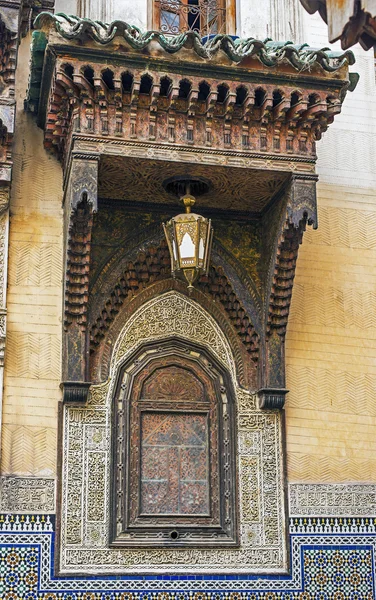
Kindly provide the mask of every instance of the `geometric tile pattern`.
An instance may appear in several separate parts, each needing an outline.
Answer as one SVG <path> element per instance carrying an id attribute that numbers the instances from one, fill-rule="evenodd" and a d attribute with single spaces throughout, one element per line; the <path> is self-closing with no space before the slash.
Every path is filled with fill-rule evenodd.
<path id="1" fill-rule="evenodd" d="M 339 600 L 344 597 L 364 599 L 373 597 L 372 590 L 372 556 L 369 550 L 360 548 L 354 549 L 331 549 L 315 547 L 303 550 L 303 561 L 305 590 L 315 597 L 322 598 L 333 597 Z"/>
<path id="2" fill-rule="evenodd" d="M 54 577 L 53 572 L 54 550 L 54 517 L 37 515 L 0 515 L 0 597 L 5 600 L 267 600 L 371 600 L 375 599 L 374 564 L 374 552 L 376 548 L 376 518 L 294 518 L 290 520 L 290 570 L 286 575 L 188 575 L 153 575 L 77 577 Z"/>

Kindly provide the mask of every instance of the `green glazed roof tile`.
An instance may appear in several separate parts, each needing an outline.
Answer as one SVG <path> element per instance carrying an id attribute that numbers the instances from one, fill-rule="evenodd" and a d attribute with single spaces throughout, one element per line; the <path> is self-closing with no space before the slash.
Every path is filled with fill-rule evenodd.
<path id="1" fill-rule="evenodd" d="M 263 41 L 251 37 L 246 39 L 235 39 L 228 35 L 216 35 L 204 43 L 198 33 L 191 31 L 185 32 L 175 36 L 166 36 L 158 31 L 143 31 L 122 21 L 116 20 L 109 24 L 104 23 L 61 13 L 53 14 L 44 11 L 37 16 L 34 25 L 36 29 L 46 28 L 53 29 L 66 40 L 83 40 L 87 38 L 91 39 L 102 45 L 110 44 L 115 37 L 121 37 L 135 50 L 143 50 L 152 42 L 157 42 L 168 53 L 173 54 L 179 52 L 182 48 L 191 49 L 200 57 L 209 60 L 221 50 L 234 62 L 238 63 L 247 57 L 257 57 L 265 67 L 275 67 L 285 59 L 298 71 L 310 70 L 313 66 L 320 65 L 326 72 L 334 72 L 338 70 L 345 64 L 353 65 L 355 61 L 352 51 L 340 52 L 334 51 L 328 48 L 312 48 L 305 44 L 296 45 L 289 41 L 285 42 L 274 42 L 268 39 Z"/>

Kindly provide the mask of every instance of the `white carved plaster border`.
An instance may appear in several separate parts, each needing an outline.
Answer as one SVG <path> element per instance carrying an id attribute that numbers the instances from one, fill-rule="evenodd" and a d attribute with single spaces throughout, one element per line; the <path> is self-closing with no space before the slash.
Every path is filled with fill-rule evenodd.
<path id="1" fill-rule="evenodd" d="M 110 373 L 110 378 L 115 374 L 119 367 L 133 351 L 148 339 L 163 339 L 169 336 L 178 336 L 189 341 L 193 339 L 206 345 L 214 353 L 221 363 L 229 369 L 233 380 L 235 380 L 235 365 L 230 347 L 221 329 L 210 315 L 196 302 L 177 292 L 170 291 L 148 302 L 138 309 L 126 324 L 114 346 L 113 358 Z M 151 324 L 148 314 L 154 312 L 155 322 Z"/>
<path id="2" fill-rule="evenodd" d="M 55 479 L 49 478 L 29 477 L 7 476 L 0 477 L 0 511 L 6 513 L 17 513 L 42 514 L 55 513 Z"/>
<path id="3" fill-rule="evenodd" d="M 361 516 L 368 517 L 371 515 L 376 515 L 376 485 L 364 483 L 334 484 L 335 483 L 325 484 L 289 483 L 289 508 L 291 516 L 315 517 L 344 516 L 342 517 Z"/>
<path id="4" fill-rule="evenodd" d="M 194 301 L 172 290 L 152 300 L 137 310 L 127 322 L 115 345 L 109 381 L 91 388 L 87 408 L 65 407 L 64 411 L 60 569 L 61 573 L 143 573 L 266 572 L 285 572 L 287 568 L 287 548 L 284 499 L 281 414 L 277 412 L 257 410 L 255 395 L 239 386 L 235 374 L 235 365 L 228 342 L 213 318 Z M 167 338 L 172 336 L 198 343 L 207 347 L 228 369 L 232 378 L 237 401 L 238 423 L 238 453 L 240 500 L 241 546 L 235 549 L 117 549 L 108 547 L 110 507 L 111 415 L 112 398 L 118 372 L 131 352 L 147 341 Z"/>
<path id="5" fill-rule="evenodd" d="M 333 483 L 325 484 L 289 483 L 289 506 L 291 518 L 298 517 L 368 517 L 376 514 L 376 484 L 360 483 L 337 484 Z M 12 476 L 1 476 L 0 481 L 0 511 L 4 513 L 55 514 L 55 479 L 51 478 Z M 245 433 L 239 441 L 244 458 L 251 457 L 257 449 L 259 442 L 259 434 L 255 431 L 253 434 Z M 249 458 L 250 462 L 257 459 Z"/>

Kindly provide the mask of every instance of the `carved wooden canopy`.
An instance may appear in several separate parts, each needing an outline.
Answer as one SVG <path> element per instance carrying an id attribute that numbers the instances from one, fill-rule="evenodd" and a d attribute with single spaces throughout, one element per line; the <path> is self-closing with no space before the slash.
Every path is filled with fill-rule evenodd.
<path id="1" fill-rule="evenodd" d="M 347 67 L 353 63 L 353 55 L 250 39 L 236 41 L 220 35 L 205 44 L 192 32 L 168 40 L 156 32 L 143 33 L 122 22 L 104 25 L 81 19 L 42 13 L 36 23 L 42 30 L 34 33 L 32 73 L 27 105 L 37 116 L 39 124 L 44 130 L 44 144 L 61 158 L 65 175 L 66 261 L 65 293 L 64 374 L 65 399 L 84 400 L 90 382 L 106 377 L 113 344 L 123 322 L 144 298 L 181 284 L 171 279 L 168 253 L 163 241 L 161 222 L 180 210 L 164 181 L 180 176 L 207 181 L 198 209 L 212 218 L 215 232 L 212 265 L 207 279 L 198 281 L 195 299 L 208 309 L 229 333 L 234 353 L 242 358 L 245 385 L 259 392 L 262 407 L 282 407 L 285 392 L 284 367 L 284 342 L 298 251 L 306 224 L 317 226 L 316 206 L 315 143 L 340 111 L 347 90 L 354 86 Z"/>

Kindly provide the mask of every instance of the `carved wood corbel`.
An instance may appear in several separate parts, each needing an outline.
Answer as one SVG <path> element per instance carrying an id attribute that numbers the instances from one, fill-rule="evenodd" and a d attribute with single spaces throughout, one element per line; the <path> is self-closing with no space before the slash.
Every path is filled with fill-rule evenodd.
<path id="1" fill-rule="evenodd" d="M 269 269 L 269 287 L 266 308 L 266 324 L 264 368 L 261 378 L 263 387 L 258 391 L 260 407 L 266 409 L 283 409 L 286 395 L 288 391 L 285 386 L 285 339 L 299 247 L 307 224 L 317 228 L 316 175 L 300 175 L 293 174 L 291 178 L 290 184 L 287 190 L 287 199 L 286 210 L 282 211 L 278 228 L 278 235 Z"/>
<path id="2" fill-rule="evenodd" d="M 4 6 L 0 4 L 0 38 L 1 42 L 0 47 L 0 185 L 9 185 L 11 180 L 12 172 L 12 144 L 14 132 L 15 108 L 14 90 L 18 43 L 19 37 L 19 8 L 12 6 Z"/>
<path id="3" fill-rule="evenodd" d="M 297 230 L 304 220 L 307 225 L 313 226 L 316 230 L 318 225 L 317 214 L 317 205 L 316 184 L 319 177 L 315 174 L 292 174 L 287 207 L 287 214 L 289 223 L 293 225 Z"/>
<path id="4" fill-rule="evenodd" d="M 89 278 L 91 255 L 91 240 L 93 220 L 93 215 L 97 210 L 98 162 L 99 157 L 95 155 L 85 156 L 78 155 L 73 157 L 66 183 L 65 206 L 65 264 L 63 354 L 63 401 L 68 402 L 85 402 L 90 384 L 88 380 L 88 361 L 87 308 L 89 292 Z"/>

